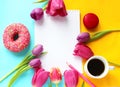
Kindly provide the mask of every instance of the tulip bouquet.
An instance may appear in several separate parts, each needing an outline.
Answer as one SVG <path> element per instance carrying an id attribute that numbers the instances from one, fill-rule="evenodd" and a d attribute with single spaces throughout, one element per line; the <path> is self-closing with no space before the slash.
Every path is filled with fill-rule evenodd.
<path id="1" fill-rule="evenodd" d="M 13 76 L 8 85 L 8 87 L 12 87 L 11 86 L 16 79 L 24 72 L 29 69 L 32 68 L 32 65 L 36 66 L 34 64 L 34 63 L 30 63 L 30 66 L 29 63 L 32 59 L 37 59 L 33 61 L 36 61 L 34 62 L 38 61 L 37 58 L 37 57 L 42 55 L 46 53 L 47 52 L 43 52 L 43 46 L 40 44 L 38 45 L 34 48 L 33 48 L 32 52 L 29 52 L 24 58 L 21 63 L 17 65 L 14 69 L 9 72 L 4 76 L 0 79 L 0 83 L 2 81 L 14 72 L 16 71 L 15 75 Z M 38 63 L 35 63 L 36 65 L 40 64 L 40 62 L 36 62 Z"/>

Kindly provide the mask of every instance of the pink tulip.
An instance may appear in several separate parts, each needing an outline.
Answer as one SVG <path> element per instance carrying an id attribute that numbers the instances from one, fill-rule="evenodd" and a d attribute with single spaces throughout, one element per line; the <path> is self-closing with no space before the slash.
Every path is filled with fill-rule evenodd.
<path id="1" fill-rule="evenodd" d="M 32 85 L 35 85 L 36 81 L 37 74 L 41 72 L 42 71 L 43 71 L 45 70 L 41 68 L 41 69 L 36 70 L 34 73 L 32 80 Z"/>
<path id="2" fill-rule="evenodd" d="M 87 59 L 94 55 L 94 54 L 90 48 L 86 45 L 81 43 L 79 43 L 75 46 L 74 53 L 73 55 L 82 57 L 83 58 Z"/>
<path id="3" fill-rule="evenodd" d="M 64 78 L 66 87 L 77 87 L 78 79 L 78 73 L 76 71 L 72 70 L 66 70 L 64 73 Z"/>
<path id="4" fill-rule="evenodd" d="M 35 20 L 40 20 L 42 17 L 44 13 L 42 8 L 35 8 L 35 10 L 34 8 L 30 14 L 31 18 L 33 18 Z"/>
<path id="5" fill-rule="evenodd" d="M 62 75 L 59 68 L 52 68 L 50 74 L 50 78 L 53 83 L 58 84 L 62 79 Z"/>
<path id="6" fill-rule="evenodd" d="M 48 5 L 46 9 L 46 13 L 52 16 L 60 15 L 61 16 L 66 16 L 67 14 L 65 5 L 63 1 L 64 0 L 49 0 Z"/>
<path id="7" fill-rule="evenodd" d="M 36 59 L 32 59 L 29 63 L 30 66 L 34 68 L 39 67 L 41 66 L 41 62 L 39 58 L 34 58 Z"/>
<path id="8" fill-rule="evenodd" d="M 35 56 L 39 56 L 43 51 L 43 45 L 39 44 L 32 50 L 32 54 Z"/>
<path id="9" fill-rule="evenodd" d="M 39 58 L 34 58 L 36 59 L 32 59 L 29 63 L 29 64 L 34 70 L 36 73 L 41 67 L 41 62 Z"/>
<path id="10" fill-rule="evenodd" d="M 77 36 L 77 40 L 82 43 L 87 42 L 90 38 L 90 34 L 87 32 L 83 32 L 81 33 Z"/>
<path id="11" fill-rule="evenodd" d="M 40 69 L 36 72 L 35 73 L 32 79 L 32 85 L 35 87 L 42 87 L 45 83 L 47 80 L 49 76 L 49 72 L 48 72 L 43 69 Z"/>
<path id="12" fill-rule="evenodd" d="M 81 73 L 75 68 L 70 64 L 67 62 L 66 61 L 67 64 L 70 68 L 78 73 L 78 77 L 79 76 L 86 82 L 91 86 L 89 87 L 97 87 L 88 79 Z"/>

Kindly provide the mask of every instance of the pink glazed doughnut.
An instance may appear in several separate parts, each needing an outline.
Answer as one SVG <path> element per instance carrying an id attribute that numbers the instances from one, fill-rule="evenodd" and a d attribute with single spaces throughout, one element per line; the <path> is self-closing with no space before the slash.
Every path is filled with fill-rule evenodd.
<path id="1" fill-rule="evenodd" d="M 11 51 L 15 52 L 19 52 L 23 50 L 29 45 L 30 39 L 30 34 L 27 28 L 27 27 L 22 24 L 18 23 L 13 23 L 15 24 L 12 24 L 6 27 L 6 28 L 3 35 L 3 42 L 5 47 Z"/>

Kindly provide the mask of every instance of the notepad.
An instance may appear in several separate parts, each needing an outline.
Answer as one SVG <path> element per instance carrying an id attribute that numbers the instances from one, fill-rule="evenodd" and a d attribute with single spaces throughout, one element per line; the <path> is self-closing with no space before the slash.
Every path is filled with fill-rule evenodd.
<path id="1" fill-rule="evenodd" d="M 75 66 L 78 70 L 82 72 L 82 66 L 81 59 L 82 58 L 73 56 L 73 51 L 77 42 L 76 38 L 77 36 L 80 32 L 80 12 L 77 10 L 68 10 L 68 15 L 65 17 L 55 16 L 57 17 L 52 17 L 48 15 L 45 13 L 43 18 L 39 21 L 35 22 L 35 45 L 40 44 L 42 44 L 44 48 L 44 51 L 47 51 L 48 53 L 40 58 L 42 62 L 42 67 L 47 70 L 48 70 L 49 72 L 52 67 L 56 67 L 60 68 L 60 69 L 62 73 L 66 70 L 69 69 L 66 63 L 67 62 L 68 62 Z"/>

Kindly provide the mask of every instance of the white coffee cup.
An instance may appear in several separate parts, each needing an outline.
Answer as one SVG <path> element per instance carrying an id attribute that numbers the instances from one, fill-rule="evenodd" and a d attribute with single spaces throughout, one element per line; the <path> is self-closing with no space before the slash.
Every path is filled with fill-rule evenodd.
<path id="1" fill-rule="evenodd" d="M 84 70 L 89 77 L 99 79 L 105 77 L 108 73 L 109 70 L 114 69 L 114 66 L 109 66 L 108 62 L 107 61 L 104 57 L 100 56 L 93 56 L 87 60 L 84 66 Z"/>

